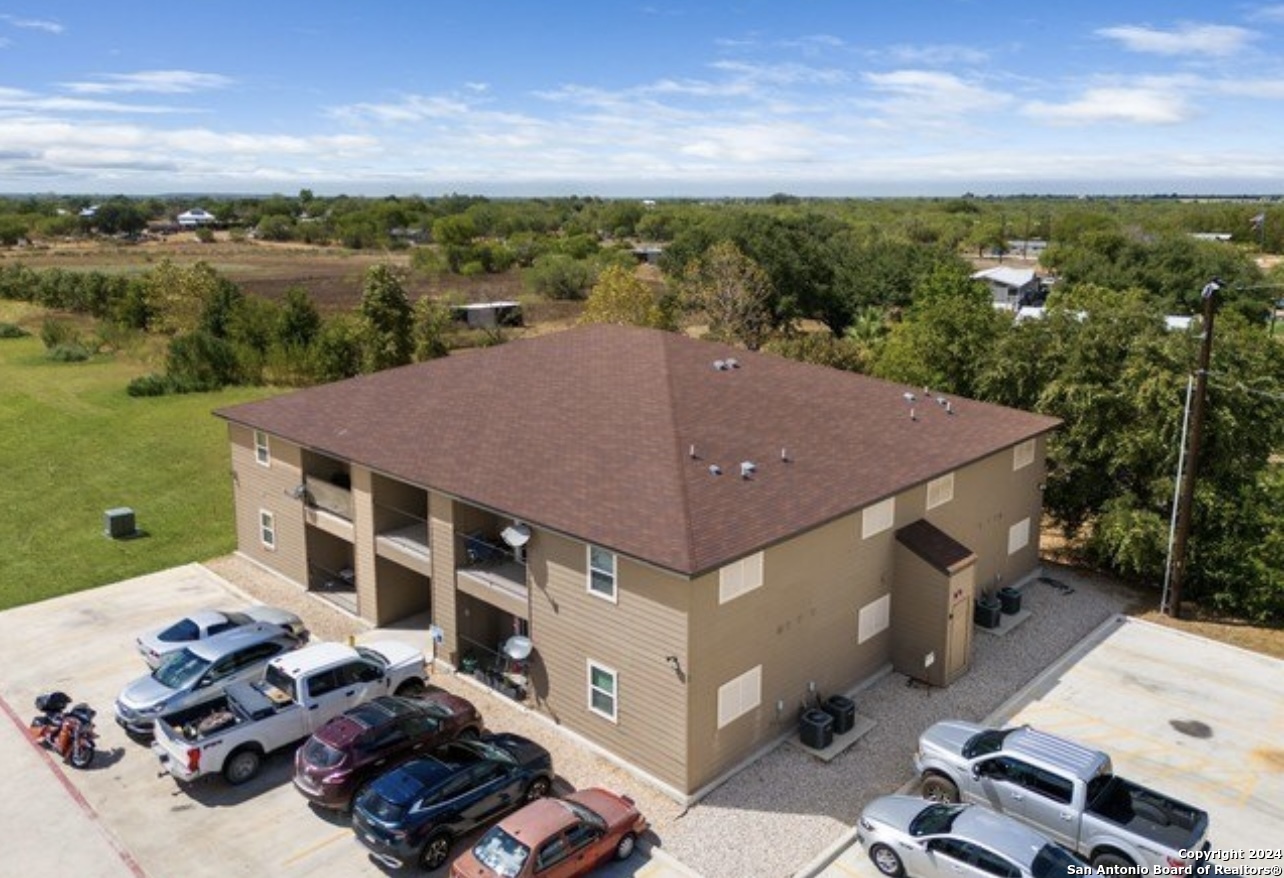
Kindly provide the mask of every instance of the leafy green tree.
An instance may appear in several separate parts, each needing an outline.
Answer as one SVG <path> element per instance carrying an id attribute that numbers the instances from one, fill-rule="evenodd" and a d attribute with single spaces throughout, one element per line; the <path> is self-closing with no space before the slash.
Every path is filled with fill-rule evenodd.
<path id="1" fill-rule="evenodd" d="M 718 339 L 741 342 L 750 350 L 757 350 L 770 335 L 774 322 L 771 307 L 774 295 L 770 280 L 765 271 L 742 253 L 734 243 L 725 241 L 714 245 L 699 259 L 689 263 L 681 283 L 683 297 L 689 307 L 702 312 L 707 318 L 711 335 Z"/>
<path id="2" fill-rule="evenodd" d="M 537 258 L 533 266 L 525 274 L 525 281 L 534 291 L 551 299 L 562 300 L 574 300 L 583 299 L 588 288 L 593 285 L 596 274 L 595 268 L 591 263 L 560 253 L 551 253 Z"/>
<path id="3" fill-rule="evenodd" d="M 28 221 L 20 216 L 0 216 L 0 245 L 7 246 L 13 246 L 28 237 L 30 229 Z"/>
<path id="4" fill-rule="evenodd" d="M 301 285 L 293 285 L 287 289 L 283 305 L 280 312 L 275 334 L 278 341 L 286 347 L 305 348 L 311 345 L 319 333 L 322 323 L 321 317 L 306 290 Z"/>
<path id="5" fill-rule="evenodd" d="M 166 365 L 166 375 L 180 391 L 209 391 L 240 383 L 240 369 L 234 349 L 228 341 L 203 331 L 196 331 L 175 336 L 169 343 Z"/>
<path id="6" fill-rule="evenodd" d="M 139 232 L 146 228 L 148 218 L 137 203 L 122 197 L 118 197 L 109 200 L 100 205 L 93 218 L 94 227 L 101 233 L 111 235 L 122 233 L 130 234 Z"/>
<path id="7" fill-rule="evenodd" d="M 953 266 L 941 265 L 915 289 L 914 301 L 899 324 L 895 325 L 877 354 L 872 370 L 879 377 L 965 396 L 975 396 L 983 357 L 993 346 L 1012 319 L 996 311 L 984 286 L 972 280 L 965 271 Z"/>
<path id="8" fill-rule="evenodd" d="M 415 358 L 418 362 L 447 356 L 450 352 L 449 334 L 454 321 L 449 303 L 423 295 L 416 303 L 414 309 L 415 333 Z"/>
<path id="9" fill-rule="evenodd" d="M 414 346 L 414 320 L 413 311 L 399 273 L 392 265 L 380 264 L 369 268 L 366 273 L 360 310 L 364 339 L 366 371 L 377 371 L 411 362 Z"/>
<path id="10" fill-rule="evenodd" d="M 324 322 L 312 351 L 312 371 L 319 382 L 330 382 L 345 379 L 361 374 L 363 362 L 362 329 L 346 316 L 337 316 Z"/>
<path id="11" fill-rule="evenodd" d="M 587 299 L 581 319 L 582 323 L 603 323 L 638 326 L 669 330 L 675 328 L 675 322 L 671 312 L 649 287 L 632 272 L 618 266 L 610 266 L 603 270 Z"/>
<path id="12" fill-rule="evenodd" d="M 233 283 L 223 277 L 204 260 L 191 266 L 178 265 L 171 260 L 166 259 L 144 275 L 142 281 L 151 315 L 149 326 L 152 330 L 172 335 L 197 330 L 207 306 L 221 296 L 228 295 L 227 287 Z"/>

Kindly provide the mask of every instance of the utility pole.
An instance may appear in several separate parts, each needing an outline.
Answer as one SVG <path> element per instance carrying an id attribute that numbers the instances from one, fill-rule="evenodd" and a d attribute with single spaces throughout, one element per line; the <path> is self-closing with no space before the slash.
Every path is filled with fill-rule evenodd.
<path id="1" fill-rule="evenodd" d="M 1214 324 L 1214 295 L 1223 285 L 1215 278 L 1204 286 L 1201 294 L 1203 301 L 1203 336 L 1195 378 L 1194 395 L 1190 421 L 1189 462 L 1183 474 L 1177 510 L 1177 517 L 1172 555 L 1169 561 L 1170 585 L 1168 603 L 1160 610 L 1173 618 L 1180 618 L 1181 593 L 1186 566 L 1188 541 L 1191 525 L 1192 505 L 1203 425 L 1208 372 L 1210 364 Z"/>

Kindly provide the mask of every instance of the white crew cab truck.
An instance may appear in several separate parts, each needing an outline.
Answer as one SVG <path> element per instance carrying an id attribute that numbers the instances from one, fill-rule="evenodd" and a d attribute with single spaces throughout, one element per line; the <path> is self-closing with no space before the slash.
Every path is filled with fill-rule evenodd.
<path id="1" fill-rule="evenodd" d="M 230 784 L 242 784 L 257 775 L 264 756 L 308 737 L 328 720 L 351 707 L 384 694 L 413 694 L 423 690 L 428 680 L 424 652 L 397 641 L 380 641 L 354 646 L 324 641 L 272 659 L 258 681 L 232 684 L 221 698 L 157 718 L 152 748 L 167 771 L 180 781 L 188 782 L 220 772 Z"/>

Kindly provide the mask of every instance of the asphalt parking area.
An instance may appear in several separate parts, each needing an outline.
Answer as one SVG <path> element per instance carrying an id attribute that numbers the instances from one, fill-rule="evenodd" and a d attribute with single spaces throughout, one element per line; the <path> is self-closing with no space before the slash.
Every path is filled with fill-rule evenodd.
<path id="1" fill-rule="evenodd" d="M 136 633 L 198 608 L 236 606 L 248 602 L 203 566 L 196 564 L 0 613 L 0 771 L 7 785 L 0 797 L 0 826 L 4 827 L 4 874 L 36 874 L 53 866 L 100 878 L 224 878 L 228 876 L 382 876 L 388 873 L 368 858 L 344 819 L 313 810 L 292 787 L 289 754 L 269 758 L 260 777 L 235 789 L 216 779 L 182 788 L 165 773 L 146 745 L 130 739 L 114 722 L 113 699 L 125 683 L 147 671 L 133 644 Z M 98 710 L 99 752 L 87 771 L 72 769 L 25 739 L 37 694 L 58 688 Z M 640 854 L 608 871 L 614 876 L 672 874 Z"/>
<path id="2" fill-rule="evenodd" d="M 1215 851 L 1280 850 L 1284 830 L 1284 661 L 1171 629 L 1119 616 L 1105 623 L 1095 634 L 1001 707 L 988 721 L 997 725 L 1026 723 L 1110 752 L 1117 773 L 1209 811 L 1211 841 Z M 832 861 L 807 873 L 828 876 L 879 876 L 850 836 Z M 1262 868 L 1257 874 L 1281 875 L 1284 859 L 1253 860 L 1230 858 L 1217 863 L 1227 873 Z"/>

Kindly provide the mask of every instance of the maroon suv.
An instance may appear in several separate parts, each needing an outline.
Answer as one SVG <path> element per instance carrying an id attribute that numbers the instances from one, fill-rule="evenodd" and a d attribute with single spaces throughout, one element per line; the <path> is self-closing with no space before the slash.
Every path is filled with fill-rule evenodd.
<path id="1" fill-rule="evenodd" d="M 381 696 L 351 709 L 327 722 L 296 751 L 294 785 L 308 800 L 321 807 L 348 811 L 357 792 L 369 781 L 425 750 L 458 737 L 475 737 L 482 732 L 482 717 L 468 700 L 437 689 L 431 689 L 420 697 Z"/>

